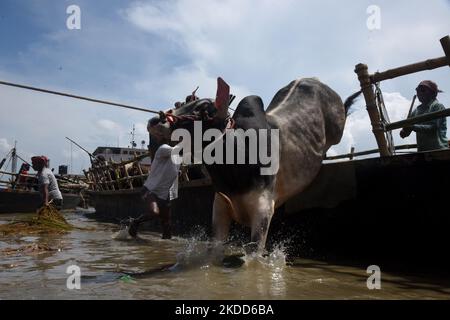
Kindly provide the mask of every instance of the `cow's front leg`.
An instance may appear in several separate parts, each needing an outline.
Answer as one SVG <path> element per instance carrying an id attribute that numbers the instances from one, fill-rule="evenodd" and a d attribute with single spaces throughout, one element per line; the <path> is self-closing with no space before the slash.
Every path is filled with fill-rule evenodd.
<path id="1" fill-rule="evenodd" d="M 213 217 L 212 221 L 213 233 L 213 238 L 214 240 L 223 242 L 227 240 L 229 233 L 231 221 L 231 215 L 232 205 L 231 201 L 228 197 L 221 193 L 216 193 L 215 196 L 213 206 Z"/>
<path id="2" fill-rule="evenodd" d="M 269 193 L 265 193 L 260 196 L 255 206 L 250 209 L 252 213 L 251 234 L 252 247 L 248 248 L 252 251 L 256 251 L 260 253 L 264 251 L 270 224 L 274 211 L 274 201 L 272 195 Z"/>
<path id="3" fill-rule="evenodd" d="M 210 252 L 215 260 L 215 262 L 221 265 L 228 265 L 226 258 L 224 255 L 224 243 L 228 238 L 231 222 L 231 214 L 230 210 L 234 210 L 230 199 L 225 195 L 221 193 L 216 193 L 215 196 L 213 206 L 213 217 L 212 221 L 213 235 L 213 240 L 212 247 L 210 247 Z"/>

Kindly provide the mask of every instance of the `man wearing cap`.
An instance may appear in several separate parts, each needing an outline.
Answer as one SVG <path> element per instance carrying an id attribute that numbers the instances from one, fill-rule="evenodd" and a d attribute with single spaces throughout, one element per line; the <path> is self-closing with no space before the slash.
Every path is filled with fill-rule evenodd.
<path id="1" fill-rule="evenodd" d="M 48 161 L 47 157 L 43 156 L 36 156 L 31 158 L 32 162 L 32 166 L 34 170 L 38 172 L 37 174 L 39 189 L 44 206 L 47 206 L 51 201 L 53 205 L 55 205 L 57 209 L 61 209 L 63 202 L 63 198 L 61 193 L 59 189 L 57 181 L 52 171 L 48 167 Z"/>
<path id="2" fill-rule="evenodd" d="M 448 147 L 446 117 L 440 118 L 403 128 L 400 133 L 400 137 L 404 138 L 408 137 L 412 131 L 416 132 L 418 152 L 442 149 L 447 149 Z M 418 99 L 421 103 L 411 114 L 412 117 L 443 110 L 446 108 L 437 100 L 438 93 L 443 91 L 438 89 L 437 84 L 429 80 L 421 81 L 416 90 Z"/>

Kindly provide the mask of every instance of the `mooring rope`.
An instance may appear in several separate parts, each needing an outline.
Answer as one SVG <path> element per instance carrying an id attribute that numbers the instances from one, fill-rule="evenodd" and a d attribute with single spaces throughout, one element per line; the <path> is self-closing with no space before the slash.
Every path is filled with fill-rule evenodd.
<path id="1" fill-rule="evenodd" d="M 129 109 L 152 113 L 156 114 L 160 114 L 161 111 L 157 111 L 133 106 L 104 100 L 96 99 L 67 93 L 44 89 L 25 85 L 14 83 L 3 81 L 0 80 L 0 84 L 2 85 L 20 88 L 30 90 L 51 94 L 72 98 L 103 104 L 115 106 Z"/>
<path id="2" fill-rule="evenodd" d="M 40 88 L 16 83 L 8 82 L 0 80 L 0 85 L 10 86 L 13 87 L 35 91 L 50 94 L 62 96 L 77 99 L 108 105 L 110 105 L 125 108 L 140 111 L 152 113 L 160 115 L 160 117 L 169 118 L 169 122 L 173 123 L 174 121 L 171 119 L 182 120 L 189 120 L 194 121 L 198 119 L 188 115 L 176 116 L 169 112 L 159 111 L 137 107 L 129 105 L 114 102 L 86 97 L 57 91 Z M 230 100 L 229 104 L 231 104 L 235 97 L 234 95 Z M 230 107 L 232 111 L 236 111 Z"/>

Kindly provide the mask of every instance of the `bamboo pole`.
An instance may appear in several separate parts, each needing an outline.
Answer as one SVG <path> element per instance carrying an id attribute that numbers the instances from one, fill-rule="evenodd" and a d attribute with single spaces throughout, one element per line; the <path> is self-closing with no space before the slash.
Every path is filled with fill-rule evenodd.
<path id="1" fill-rule="evenodd" d="M 370 118 L 373 132 L 375 136 L 380 153 L 381 156 L 387 156 L 391 155 L 387 143 L 383 126 L 381 122 L 379 111 L 376 104 L 376 100 L 372 85 L 368 71 L 367 65 L 363 64 L 359 64 L 355 66 L 355 72 L 358 76 L 362 92 L 363 92 L 366 103 L 366 107 Z"/>
<path id="2" fill-rule="evenodd" d="M 449 65 L 449 62 L 445 56 L 440 58 L 430 59 L 421 62 L 408 65 L 392 69 L 382 72 L 377 72 L 369 77 L 372 84 L 386 80 L 418 72 L 427 70 L 431 70 L 445 66 Z"/>
<path id="3" fill-rule="evenodd" d="M 101 176 L 103 185 L 106 190 L 110 190 L 110 187 L 108 182 L 107 175 L 105 173 L 105 167 L 103 166 L 99 168 L 99 173 Z"/>
<path id="4" fill-rule="evenodd" d="M 94 182 L 98 190 L 102 191 L 103 189 L 101 184 L 101 180 L 99 178 L 99 176 L 98 176 L 95 168 L 92 169 L 92 174 Z"/>
<path id="5" fill-rule="evenodd" d="M 396 122 L 386 125 L 386 130 L 388 131 L 397 129 L 413 125 L 419 123 L 428 121 L 433 120 L 439 118 L 446 117 L 450 116 L 450 109 L 446 109 L 440 111 L 429 113 L 422 115 L 410 118 Z"/>
<path id="6" fill-rule="evenodd" d="M 417 96 L 418 95 L 414 95 L 409 111 L 407 117 L 408 118 L 411 116 L 413 109 Z"/>
<path id="7" fill-rule="evenodd" d="M 368 150 L 359 152 L 350 153 L 341 155 L 327 157 L 326 156 L 324 160 L 334 160 L 350 158 L 350 160 L 355 157 L 379 153 L 379 149 L 370 149 L 372 150 Z M 409 144 L 407 145 L 395 146 L 395 150 L 405 150 L 410 149 L 417 148 L 417 144 Z"/>
<path id="8" fill-rule="evenodd" d="M 144 175 L 140 164 L 139 162 L 136 162 L 137 167 L 140 175 L 142 177 L 141 179 L 141 183 L 144 184 L 146 179 L 147 178 L 143 178 Z"/>
<path id="9" fill-rule="evenodd" d="M 124 172 L 125 170 L 125 175 L 128 181 L 127 181 L 129 185 L 130 189 L 134 189 L 133 186 L 132 181 L 129 180 L 129 178 L 130 178 L 126 167 L 124 166 L 123 165 Z"/>
<path id="10" fill-rule="evenodd" d="M 111 189 L 114 190 L 115 190 L 114 184 L 109 170 L 107 167 L 105 170 L 107 174 L 108 181 Z"/>
<path id="11" fill-rule="evenodd" d="M 446 56 L 447 60 L 447 63 L 450 67 L 450 38 L 447 34 L 447 36 L 440 39 L 440 42 Z"/>
<path id="12" fill-rule="evenodd" d="M 371 80 L 371 83 L 375 83 L 386 80 L 418 72 L 427 70 L 431 70 L 445 66 L 450 66 L 450 38 L 447 34 L 447 36 L 440 39 L 441 45 L 445 54 L 445 56 L 437 58 L 431 59 L 408 65 L 392 69 L 382 72 L 378 72 L 370 76 Z"/>
<path id="13" fill-rule="evenodd" d="M 120 174 L 120 169 L 119 169 L 116 167 L 113 168 L 115 177 L 116 177 L 118 191 L 119 190 L 123 189 L 121 187 L 120 177 L 121 179 Z"/>

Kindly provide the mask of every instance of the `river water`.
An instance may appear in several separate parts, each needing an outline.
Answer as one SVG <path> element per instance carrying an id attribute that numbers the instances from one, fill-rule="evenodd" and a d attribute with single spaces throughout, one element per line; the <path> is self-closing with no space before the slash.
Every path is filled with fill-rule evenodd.
<path id="1" fill-rule="evenodd" d="M 365 268 L 352 267 L 305 259 L 291 259 L 288 264 L 282 248 L 276 249 L 265 257 L 243 256 L 244 265 L 236 268 L 228 268 L 216 262 L 209 252 L 207 243 L 196 239 L 174 238 L 170 240 L 161 240 L 159 234 L 143 232 L 138 240 L 117 241 L 112 238 L 118 227 L 114 224 L 102 223 L 87 218 L 80 212 L 65 214 L 69 222 L 78 227 L 89 228 L 89 230 L 75 230 L 63 235 L 33 236 L 0 236 L 0 299 L 450 299 L 450 280 L 437 277 L 381 272 L 381 290 L 368 290 L 367 285 L 368 274 Z M 66 283 L 77 284 L 66 270 L 73 265 L 78 266 L 81 274 L 81 289 L 69 289 Z M 0 225 L 26 215 L 2 215 L 0 217 Z"/>

